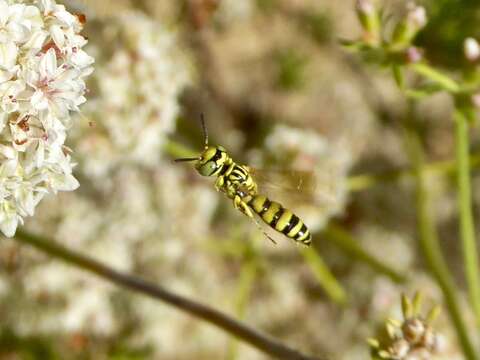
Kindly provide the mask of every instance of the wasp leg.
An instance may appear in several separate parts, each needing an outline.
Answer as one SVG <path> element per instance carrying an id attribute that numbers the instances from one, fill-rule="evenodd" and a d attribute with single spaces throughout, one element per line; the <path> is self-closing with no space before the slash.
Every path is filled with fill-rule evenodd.
<path id="1" fill-rule="evenodd" d="M 247 203 L 244 202 L 241 197 L 237 195 L 237 196 L 234 197 L 233 202 L 234 207 L 239 210 L 254 221 L 258 229 L 271 241 L 275 244 L 277 244 L 275 240 L 270 236 L 266 233 L 257 220 L 254 216 L 252 210 L 248 207 Z"/>
<path id="2" fill-rule="evenodd" d="M 216 180 L 214 185 L 217 191 L 219 191 L 224 187 L 225 183 L 225 177 L 223 176 L 218 176 Z"/>

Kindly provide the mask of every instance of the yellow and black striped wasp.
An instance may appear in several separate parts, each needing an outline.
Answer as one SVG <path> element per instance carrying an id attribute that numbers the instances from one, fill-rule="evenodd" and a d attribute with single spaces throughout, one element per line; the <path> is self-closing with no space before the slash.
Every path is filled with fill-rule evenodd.
<path id="1" fill-rule="evenodd" d="M 197 157 L 175 159 L 176 162 L 194 162 L 195 169 L 203 176 L 216 177 L 215 186 L 217 190 L 226 194 L 228 198 L 232 199 L 234 207 L 253 220 L 261 230 L 261 227 L 253 214 L 256 214 L 269 226 L 276 231 L 283 234 L 289 238 L 307 246 L 311 244 L 311 234 L 307 227 L 299 217 L 289 210 L 284 207 L 278 202 L 271 200 L 266 196 L 258 192 L 258 187 L 252 175 L 251 169 L 244 165 L 237 164 L 229 155 L 224 147 L 220 146 L 213 146 L 208 144 L 208 134 L 203 114 L 201 114 L 201 121 L 204 138 L 204 151 Z M 275 242 L 266 232 L 262 230 L 265 235 L 271 240 Z"/>

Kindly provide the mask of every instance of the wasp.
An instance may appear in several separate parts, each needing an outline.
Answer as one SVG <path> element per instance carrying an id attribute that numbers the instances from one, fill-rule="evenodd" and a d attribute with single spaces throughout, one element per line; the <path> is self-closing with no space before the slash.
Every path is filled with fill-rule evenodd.
<path id="1" fill-rule="evenodd" d="M 197 157 L 183 158 L 175 159 L 176 162 L 195 162 L 194 166 L 200 175 L 210 177 L 216 177 L 215 184 L 216 190 L 225 193 L 227 197 L 233 201 L 233 206 L 254 221 L 267 238 L 275 242 L 261 227 L 254 214 L 257 214 L 263 222 L 277 232 L 282 234 L 291 239 L 307 246 L 311 244 L 311 234 L 307 227 L 299 217 L 289 210 L 284 207 L 278 202 L 271 200 L 266 196 L 259 193 L 257 184 L 252 175 L 251 170 L 248 166 L 237 164 L 227 152 L 223 146 L 213 146 L 208 144 L 208 134 L 203 114 L 201 114 L 201 122 L 204 139 L 204 151 Z"/>

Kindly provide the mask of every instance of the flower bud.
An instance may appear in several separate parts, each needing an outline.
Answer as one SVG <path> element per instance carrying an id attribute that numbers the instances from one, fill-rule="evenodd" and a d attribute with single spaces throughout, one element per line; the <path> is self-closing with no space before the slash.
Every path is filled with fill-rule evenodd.
<path id="1" fill-rule="evenodd" d="M 471 97 L 472 104 L 477 108 L 480 109 L 480 93 L 475 93 L 477 94 L 473 94 Z"/>
<path id="2" fill-rule="evenodd" d="M 476 39 L 469 37 L 470 38 L 466 38 L 463 45 L 464 49 L 464 54 L 467 60 L 473 62 L 477 61 L 480 57 L 480 46 Z"/>
<path id="3" fill-rule="evenodd" d="M 404 19 L 398 23 L 394 30 L 392 38 L 392 45 L 397 48 L 404 48 L 410 45 L 415 37 L 422 28 L 426 25 L 427 21 L 427 17 L 425 7 L 419 6 L 412 2 L 407 5 L 407 13 Z"/>
<path id="4" fill-rule="evenodd" d="M 406 17 L 407 21 L 411 27 L 417 31 L 418 31 L 424 27 L 427 23 L 427 17 L 425 8 L 421 6 L 417 6 L 414 2 L 410 2 L 407 6 L 408 11 Z"/>
<path id="5" fill-rule="evenodd" d="M 380 34 L 380 16 L 379 12 L 374 3 L 373 0 L 356 0 L 356 10 L 358 18 L 364 30 L 364 39 L 368 44 L 373 45 L 379 45 L 381 37 Z"/>
<path id="6" fill-rule="evenodd" d="M 435 332 L 432 327 L 427 327 L 424 332 L 421 340 L 422 344 L 423 347 L 429 349 L 434 349 L 437 342 L 436 337 L 437 339 L 437 335 Z"/>
<path id="7" fill-rule="evenodd" d="M 406 55 L 406 59 L 408 63 L 416 63 L 420 62 L 423 58 L 423 53 L 422 49 L 414 46 L 410 46 L 407 50 Z"/>
<path id="8" fill-rule="evenodd" d="M 403 339 L 398 339 L 400 340 L 395 341 L 392 345 L 389 352 L 392 355 L 396 358 L 403 358 L 409 353 L 410 349 L 410 345 L 407 341 Z"/>
<path id="9" fill-rule="evenodd" d="M 406 340 L 410 343 L 415 343 L 419 342 L 422 338 L 425 332 L 425 326 L 423 322 L 419 319 L 417 318 L 412 318 L 404 321 L 402 328 L 403 334 Z"/>
<path id="10" fill-rule="evenodd" d="M 375 14 L 376 9 L 372 1 L 370 0 L 357 0 L 356 4 L 356 8 L 357 12 L 362 14 L 366 15 L 366 16 Z"/>

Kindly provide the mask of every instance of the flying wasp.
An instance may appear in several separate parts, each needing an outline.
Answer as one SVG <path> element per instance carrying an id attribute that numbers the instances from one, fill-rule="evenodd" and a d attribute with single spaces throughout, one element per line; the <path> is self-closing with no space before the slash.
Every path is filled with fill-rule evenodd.
<path id="1" fill-rule="evenodd" d="M 266 237 L 275 242 L 261 227 L 254 215 L 256 214 L 269 226 L 276 231 L 304 245 L 310 245 L 311 241 L 311 234 L 307 227 L 299 217 L 284 207 L 278 202 L 270 200 L 267 196 L 259 194 L 257 184 L 253 178 L 251 169 L 244 165 L 237 164 L 229 155 L 224 147 L 220 146 L 213 146 L 208 144 L 208 134 L 203 114 L 201 114 L 201 122 L 205 144 L 203 152 L 197 157 L 175 159 L 176 162 L 195 162 L 194 166 L 201 176 L 205 176 L 216 177 L 215 184 L 216 189 L 226 194 L 233 202 L 234 207 L 253 220 Z"/>

